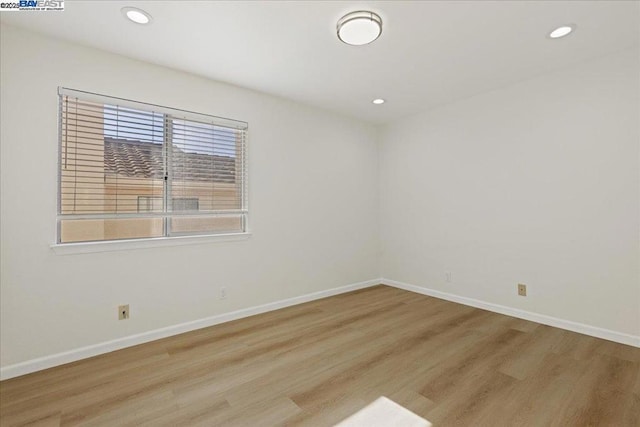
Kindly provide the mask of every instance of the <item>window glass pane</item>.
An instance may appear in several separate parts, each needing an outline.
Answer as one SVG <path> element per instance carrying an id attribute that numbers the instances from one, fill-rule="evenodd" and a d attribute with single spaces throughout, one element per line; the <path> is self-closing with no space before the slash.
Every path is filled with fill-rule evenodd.
<path id="1" fill-rule="evenodd" d="M 238 210 L 242 208 L 241 144 L 243 143 L 242 132 L 229 128 L 177 118 L 172 118 L 171 137 L 172 146 L 170 163 L 171 167 L 171 194 L 173 199 L 195 198 L 199 200 L 199 211 L 228 210 Z"/>
<path id="2" fill-rule="evenodd" d="M 243 232 L 243 219 L 241 214 L 237 215 L 220 217 L 200 216 L 196 217 L 182 216 L 171 218 L 171 233 L 175 235 L 188 234 L 205 234 L 228 233 Z"/>
<path id="3" fill-rule="evenodd" d="M 161 237 L 163 236 L 163 218 L 125 218 L 121 219 L 84 219 L 60 220 L 60 242 L 65 243 L 95 241 L 127 239 Z"/>
<path id="4" fill-rule="evenodd" d="M 164 121 L 162 115 L 107 105 L 83 101 L 66 97 L 63 102 L 62 117 L 60 189 L 60 214 L 93 214 L 134 213 L 138 211 L 138 196 L 162 197 L 164 184 L 163 135 Z M 162 212 L 162 205 L 155 207 L 155 211 Z"/>

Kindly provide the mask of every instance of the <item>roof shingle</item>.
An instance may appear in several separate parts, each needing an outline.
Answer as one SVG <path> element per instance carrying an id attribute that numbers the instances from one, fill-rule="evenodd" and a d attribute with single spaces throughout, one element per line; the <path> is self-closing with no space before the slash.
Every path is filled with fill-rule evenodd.
<path id="1" fill-rule="evenodd" d="M 151 142 L 112 138 L 104 138 L 104 157 L 105 171 L 129 177 L 135 177 L 163 179 L 163 145 Z M 227 156 L 214 155 L 201 153 L 186 152 L 174 146 L 171 157 L 173 180 L 234 183 L 236 171 L 235 158 Z"/>

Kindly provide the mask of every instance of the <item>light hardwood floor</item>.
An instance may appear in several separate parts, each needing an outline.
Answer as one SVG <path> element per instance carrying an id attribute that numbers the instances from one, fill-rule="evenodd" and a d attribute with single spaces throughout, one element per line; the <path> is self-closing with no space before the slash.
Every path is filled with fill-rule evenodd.
<path id="1" fill-rule="evenodd" d="M 383 395 L 439 426 L 640 426 L 640 349 L 606 341 L 385 286 L 376 286 L 176 336 L 6 381 L 0 382 L 0 422 L 1 426 L 26 425 L 152 425 L 257 426 L 286 425 L 331 426 Z"/>

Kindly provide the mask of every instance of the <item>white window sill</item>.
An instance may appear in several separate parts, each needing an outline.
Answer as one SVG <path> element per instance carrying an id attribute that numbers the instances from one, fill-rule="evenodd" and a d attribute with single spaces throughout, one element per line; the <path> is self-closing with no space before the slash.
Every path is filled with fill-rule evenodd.
<path id="1" fill-rule="evenodd" d="M 251 233 L 240 233 L 211 235 L 191 236 L 167 237 L 110 241 L 69 243 L 63 244 L 53 244 L 50 246 L 56 254 L 61 255 L 92 253 L 161 247 L 200 244 L 216 242 L 226 242 L 246 240 L 251 237 Z"/>

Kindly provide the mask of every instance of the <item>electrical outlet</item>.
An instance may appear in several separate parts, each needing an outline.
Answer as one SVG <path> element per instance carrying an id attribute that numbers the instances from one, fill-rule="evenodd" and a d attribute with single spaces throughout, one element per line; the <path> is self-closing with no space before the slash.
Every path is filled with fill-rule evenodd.
<path id="1" fill-rule="evenodd" d="M 452 283 L 452 273 L 448 271 L 446 272 L 445 273 L 445 281 L 450 283 L 451 281 Z"/>
<path id="2" fill-rule="evenodd" d="M 525 284 L 518 284 L 518 295 L 521 296 L 527 296 L 527 288 Z"/>
<path id="3" fill-rule="evenodd" d="M 126 305 L 120 305 L 118 308 L 118 319 L 120 320 L 124 320 L 129 319 L 130 315 L 129 314 L 129 306 L 128 304 Z"/>
<path id="4" fill-rule="evenodd" d="M 225 287 L 222 287 L 221 286 L 219 295 L 220 299 L 226 299 L 227 297 L 227 291 Z"/>

